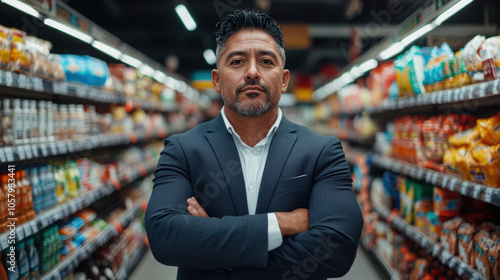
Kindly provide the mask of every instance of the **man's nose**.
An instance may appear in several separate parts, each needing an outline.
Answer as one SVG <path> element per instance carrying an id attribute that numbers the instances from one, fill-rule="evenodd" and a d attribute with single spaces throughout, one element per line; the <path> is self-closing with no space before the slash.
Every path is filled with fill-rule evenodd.
<path id="1" fill-rule="evenodd" d="M 248 63 L 247 70 L 245 76 L 245 80 L 260 80 L 261 76 L 259 71 L 257 67 L 257 62 L 255 61 L 251 61 L 253 62 Z"/>

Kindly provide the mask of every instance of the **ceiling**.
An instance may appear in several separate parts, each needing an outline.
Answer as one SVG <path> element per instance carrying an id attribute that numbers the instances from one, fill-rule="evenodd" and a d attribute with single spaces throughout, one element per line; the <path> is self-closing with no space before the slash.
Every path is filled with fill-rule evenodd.
<path id="1" fill-rule="evenodd" d="M 366 50 L 392 31 L 401 22 L 429 0 L 250 0 L 192 0 L 188 1 L 136 0 L 65 0 L 66 4 L 118 38 L 163 65 L 167 64 L 167 57 L 171 56 L 176 58 L 178 62 L 177 73 L 188 79 L 193 71 L 214 68 L 203 59 L 203 50 L 210 48 L 215 50 L 214 35 L 215 24 L 225 15 L 235 9 L 248 9 L 265 11 L 281 24 L 289 23 L 310 25 L 310 47 L 301 49 L 287 49 L 287 68 L 297 73 L 317 74 L 324 65 L 345 66 L 349 62 L 347 52 L 343 50 L 348 48 L 352 25 L 358 25 L 361 34 L 375 37 L 362 37 L 362 51 Z M 54 53 L 88 54 L 110 62 L 117 62 L 83 43 L 40 24 L 27 24 L 22 19 L 24 15 L 4 4 L 0 4 L 0 24 L 23 29 L 31 34 L 52 41 Z M 498 22 L 500 10 L 500 0 L 476 0 L 448 22 L 475 24 Z M 184 26 L 175 12 L 174 7 L 180 3 L 185 4 L 199 27 L 193 31 L 188 31 Z M 370 32 L 369 26 L 378 25 L 377 32 Z M 398 8 L 398 13 L 388 13 L 394 6 Z"/>

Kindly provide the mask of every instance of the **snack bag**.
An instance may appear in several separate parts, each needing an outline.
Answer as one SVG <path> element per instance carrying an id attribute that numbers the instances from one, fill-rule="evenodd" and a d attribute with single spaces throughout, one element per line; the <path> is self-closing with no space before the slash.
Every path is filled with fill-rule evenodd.
<path id="1" fill-rule="evenodd" d="M 418 95 L 426 92 L 423 83 L 424 79 L 424 60 L 420 52 L 420 48 L 414 45 L 408 52 L 409 58 L 408 65 L 408 69 L 409 81 L 413 94 Z"/>
<path id="2" fill-rule="evenodd" d="M 498 157 L 498 151 L 500 151 L 500 144 L 493 146 L 478 146 L 473 149 L 471 155 L 476 162 L 476 165 L 480 168 L 475 170 L 476 173 L 474 178 L 476 181 L 486 185 L 498 188 L 500 187 L 500 157 Z"/>
<path id="3" fill-rule="evenodd" d="M 473 145 L 473 144 L 478 142 L 481 140 L 481 136 L 478 128 L 476 126 L 475 128 L 463 131 L 455 134 L 451 137 L 449 138 L 449 142 L 450 146 L 457 148 Z"/>
<path id="4" fill-rule="evenodd" d="M 493 271 L 492 271 L 494 279 L 500 279 L 500 240 L 497 239 L 492 247 L 489 251 L 489 255 L 490 267 L 491 267 Z"/>
<path id="5" fill-rule="evenodd" d="M 471 41 L 467 43 L 461 51 L 461 55 L 466 65 L 468 73 L 472 83 L 476 83 L 484 81 L 484 77 L 481 57 L 479 56 L 478 52 L 484 43 L 485 41 L 485 37 L 481 35 L 478 35 L 471 40 Z"/>
<path id="6" fill-rule="evenodd" d="M 475 228 L 474 225 L 468 223 L 464 223 L 459 226 L 458 232 L 458 248 L 459 258 L 464 261 L 472 267 L 474 267 L 473 251 L 474 247 L 473 237 L 475 232 Z"/>
<path id="7" fill-rule="evenodd" d="M 30 62 L 28 52 L 25 47 L 24 39 L 26 35 L 23 31 L 13 28 L 11 30 L 11 42 L 10 59 L 10 63 L 9 67 L 10 71 L 12 71 L 25 74 L 29 74 L 30 70 Z"/>
<path id="8" fill-rule="evenodd" d="M 9 29 L 1 25 L 0 26 L 0 69 L 5 70 L 9 68 L 10 59 L 11 45 L 9 40 L 9 36 L 10 32 Z"/>
<path id="9" fill-rule="evenodd" d="M 449 191 L 435 186 L 434 191 L 434 195 L 433 199 L 434 205 L 433 209 L 437 216 L 446 217 L 452 217 L 457 216 L 460 212 L 459 204 L 461 196 L 460 193 Z"/>
<path id="10" fill-rule="evenodd" d="M 489 253 L 490 249 L 492 248 L 494 244 L 493 240 L 489 238 L 488 233 L 484 230 L 480 230 L 476 235 L 474 239 L 474 260 L 477 270 L 487 279 L 493 279 L 493 271 L 491 265 L 490 266 Z"/>
<path id="11" fill-rule="evenodd" d="M 458 174 L 457 157 L 458 150 L 454 149 L 455 148 L 451 148 L 446 150 L 443 157 L 443 161 L 445 166 L 445 170 L 449 173 L 456 174 Z"/>
<path id="12" fill-rule="evenodd" d="M 500 143 L 500 113 L 498 113 L 492 117 L 484 119 L 477 119 L 477 127 L 481 136 L 482 142 L 488 145 L 495 145 Z"/>
<path id="13" fill-rule="evenodd" d="M 441 245 L 453 255 L 457 255 L 458 251 L 458 235 L 457 231 L 460 226 L 464 221 L 461 217 L 456 217 L 444 223 L 441 229 L 441 235 L 440 239 L 441 241 Z"/>

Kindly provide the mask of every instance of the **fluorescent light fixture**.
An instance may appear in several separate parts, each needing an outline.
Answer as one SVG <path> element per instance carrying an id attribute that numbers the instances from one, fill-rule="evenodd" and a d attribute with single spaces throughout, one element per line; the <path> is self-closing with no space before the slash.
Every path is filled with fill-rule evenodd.
<path id="1" fill-rule="evenodd" d="M 85 42 L 90 44 L 93 40 L 93 38 L 89 35 L 82 32 L 74 28 L 56 21 L 48 18 L 44 20 L 44 24 L 52 27 L 61 31 L 65 33 L 81 40 Z"/>
<path id="2" fill-rule="evenodd" d="M 161 71 L 157 70 L 156 70 L 154 75 L 154 79 L 155 79 L 159 82 L 165 83 L 164 82 L 166 81 L 167 77 L 167 75 Z"/>
<path id="3" fill-rule="evenodd" d="M 404 48 L 405 47 L 401 42 L 398 42 L 391 44 L 389 47 L 380 53 L 379 58 L 382 60 L 386 60 L 401 52 Z"/>
<path id="4" fill-rule="evenodd" d="M 120 59 L 123 62 L 133 67 L 138 68 L 143 64 L 141 61 L 128 55 L 124 54 L 123 54 Z"/>
<path id="5" fill-rule="evenodd" d="M 155 70 L 151 67 L 148 65 L 144 64 L 138 69 L 140 70 L 138 71 L 147 76 L 152 77 L 155 75 Z"/>
<path id="6" fill-rule="evenodd" d="M 179 82 L 175 79 L 171 77 L 167 77 L 165 80 L 165 85 L 170 88 L 176 90 L 179 86 Z"/>
<path id="7" fill-rule="evenodd" d="M 203 55 L 206 61 L 209 65 L 212 65 L 216 63 L 216 58 L 215 54 L 212 49 L 208 49 L 204 51 Z"/>
<path id="8" fill-rule="evenodd" d="M 186 92 L 186 91 L 188 88 L 186 83 L 182 81 L 181 81 L 179 82 L 178 83 L 178 90 L 181 92 Z"/>
<path id="9" fill-rule="evenodd" d="M 377 60 L 373 59 L 369 59 L 360 65 L 359 67 L 363 73 L 364 73 L 373 69 L 377 67 L 378 65 L 378 64 Z"/>
<path id="10" fill-rule="evenodd" d="M 32 16 L 40 19 L 41 17 L 41 15 L 37 10 L 30 6 L 22 2 L 15 0 L 4 0 L 0 1 L 11 6 L 15 8 Z"/>
<path id="11" fill-rule="evenodd" d="M 196 29 L 197 27 L 196 23 L 185 6 L 181 4 L 175 7 L 175 10 L 181 19 L 186 28 L 190 31 L 192 31 Z"/>
<path id="12" fill-rule="evenodd" d="M 472 0 L 462 0 L 457 3 L 444 12 L 435 19 L 433 23 L 437 26 L 441 24 L 442 23 L 466 6 L 472 2 L 474 1 Z"/>
<path id="13" fill-rule="evenodd" d="M 354 68 L 353 66 L 349 72 L 352 78 L 355 79 L 359 77 L 363 74 L 363 72 L 360 68 L 359 66 L 354 66 Z"/>
<path id="14" fill-rule="evenodd" d="M 122 52 L 113 47 L 99 41 L 95 40 L 92 42 L 92 46 L 97 49 L 105 53 L 118 60 L 120 57 L 122 53 Z"/>
<path id="15" fill-rule="evenodd" d="M 430 23 L 430 24 L 425 25 L 415 31 L 401 40 L 401 44 L 402 44 L 405 46 L 407 46 L 414 41 L 426 34 L 432 30 L 436 27 L 434 24 Z"/>
<path id="16" fill-rule="evenodd" d="M 342 83 L 342 86 L 344 86 L 352 82 L 353 82 L 354 79 L 353 78 L 349 72 L 344 72 L 346 73 L 342 74 L 339 78 Z"/>

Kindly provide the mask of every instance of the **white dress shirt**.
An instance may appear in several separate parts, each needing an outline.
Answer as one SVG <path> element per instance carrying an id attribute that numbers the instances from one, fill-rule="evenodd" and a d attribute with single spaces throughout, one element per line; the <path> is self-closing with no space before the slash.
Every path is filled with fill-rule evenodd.
<path id="1" fill-rule="evenodd" d="M 264 169 L 266 162 L 271 141 L 281 121 L 282 117 L 281 109 L 278 108 L 278 115 L 275 122 L 269 131 L 266 137 L 253 147 L 251 147 L 244 143 L 236 132 L 226 116 L 223 107 L 221 113 L 226 127 L 228 131 L 232 136 L 239 155 L 245 184 L 248 209 L 250 215 L 254 215 L 256 211 L 257 201 Z M 282 244 L 282 237 L 277 218 L 275 213 L 268 213 L 268 250 L 270 251 L 278 247 Z"/>

